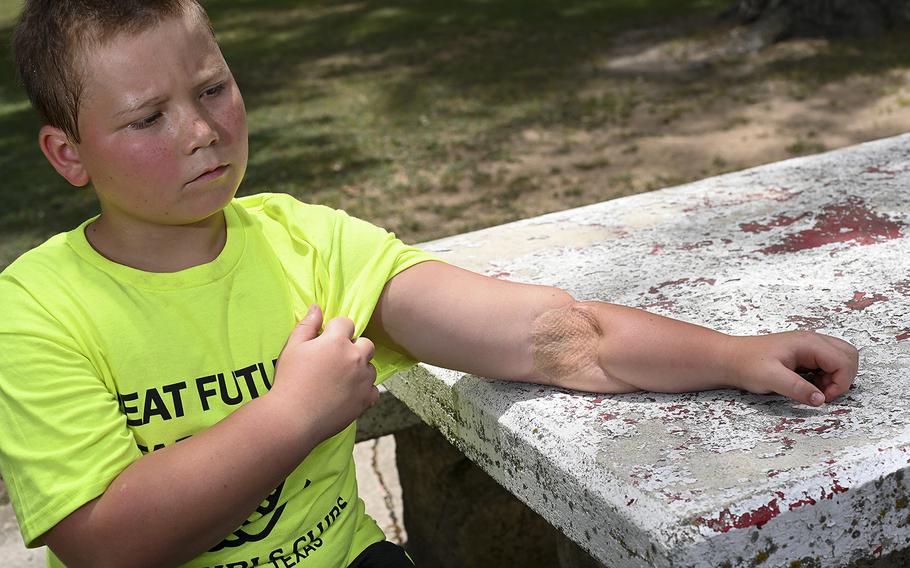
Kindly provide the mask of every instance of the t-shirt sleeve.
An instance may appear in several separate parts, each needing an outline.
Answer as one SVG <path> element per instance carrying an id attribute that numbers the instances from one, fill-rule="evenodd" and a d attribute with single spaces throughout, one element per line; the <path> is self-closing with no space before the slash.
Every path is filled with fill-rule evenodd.
<path id="1" fill-rule="evenodd" d="M 393 277 L 408 268 L 425 261 L 438 260 L 435 256 L 416 247 L 405 244 L 393 234 L 368 222 L 352 217 L 341 211 L 335 211 L 329 252 L 325 259 L 326 277 L 324 306 L 326 319 L 340 315 L 351 318 L 355 322 L 356 334 L 361 334 L 370 320 L 384 286 Z M 377 369 L 377 382 L 381 382 L 396 371 L 414 364 L 414 360 L 379 344 L 373 362 Z"/>
<path id="2" fill-rule="evenodd" d="M 242 198 L 237 201 L 249 211 L 260 211 L 268 221 L 261 226 L 291 280 L 299 278 L 298 270 L 289 267 L 293 260 L 312 255 L 315 260 L 315 280 L 312 284 L 315 299 L 323 310 L 325 321 L 340 315 L 354 320 L 356 336 L 362 334 L 370 319 L 386 283 L 397 274 L 421 262 L 440 259 L 430 253 L 404 243 L 393 234 L 366 221 L 355 218 L 342 211 L 319 205 L 305 204 L 286 194 L 259 194 Z M 378 344 L 373 362 L 377 369 L 377 383 L 395 372 L 414 364 L 414 359 Z M 295 305 L 295 317 L 302 317 L 306 306 Z"/>
<path id="3" fill-rule="evenodd" d="M 116 397 L 109 391 L 79 344 L 25 287 L 11 278 L 0 276 L 0 303 L 5 315 L 0 321 L 0 468 L 27 546 L 39 546 L 41 536 L 73 511 L 103 493 L 114 478 L 141 455 L 120 411 Z"/>

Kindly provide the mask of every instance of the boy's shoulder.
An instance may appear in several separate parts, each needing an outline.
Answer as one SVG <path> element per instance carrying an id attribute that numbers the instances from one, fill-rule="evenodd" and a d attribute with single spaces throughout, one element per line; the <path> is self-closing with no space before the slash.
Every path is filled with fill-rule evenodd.
<path id="1" fill-rule="evenodd" d="M 339 211 L 326 206 L 306 203 L 301 201 L 289 194 L 277 193 L 260 193 L 236 198 L 232 202 L 253 216 L 264 216 L 275 219 L 281 219 L 285 216 L 291 216 L 295 218 L 302 215 L 309 219 L 320 219 L 333 220 Z"/>
<path id="2" fill-rule="evenodd" d="M 0 281 L 16 280 L 23 281 L 48 278 L 57 279 L 65 276 L 65 271 L 77 260 L 77 256 L 67 244 L 69 232 L 65 232 L 54 235 L 41 244 L 23 253 L 0 272 Z"/>
<path id="3" fill-rule="evenodd" d="M 254 221 L 253 226 L 257 229 L 273 235 L 280 233 L 295 239 L 302 239 L 317 245 L 347 245 L 349 237 L 384 238 L 388 235 L 387 231 L 368 222 L 351 216 L 343 210 L 322 205 L 305 203 L 288 194 L 268 193 L 262 193 L 237 198 L 231 203 L 245 212 L 240 217 L 245 216 Z"/>
<path id="4" fill-rule="evenodd" d="M 15 326 L 24 322 L 18 320 L 31 320 L 36 313 L 51 317 L 51 305 L 65 304 L 69 299 L 68 291 L 78 286 L 81 279 L 78 255 L 67 244 L 68 233 L 59 233 L 36 247 L 24 253 L 16 259 L 0 273 L 0 308 L 5 316 L 0 324 L 0 334 L 11 325 Z"/>

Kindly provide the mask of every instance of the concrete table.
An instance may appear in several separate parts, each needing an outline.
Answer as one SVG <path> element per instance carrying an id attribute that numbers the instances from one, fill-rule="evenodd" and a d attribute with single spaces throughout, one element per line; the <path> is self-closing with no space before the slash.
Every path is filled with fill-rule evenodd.
<path id="1" fill-rule="evenodd" d="M 801 329 L 815 330 L 849 340 L 861 349 L 861 372 L 847 396 L 816 410 L 778 397 L 723 391 L 676 395 L 644 393 L 608 397 L 490 380 L 423 365 L 388 381 L 388 388 L 494 478 L 608 567 L 761 566 L 840 566 L 885 556 L 910 544 L 910 378 L 910 136 L 901 136 L 812 157 L 790 160 L 682 186 L 535 218 L 425 244 L 451 262 L 497 277 L 560 286 L 580 299 L 595 299 L 635 306 L 737 335 Z"/>

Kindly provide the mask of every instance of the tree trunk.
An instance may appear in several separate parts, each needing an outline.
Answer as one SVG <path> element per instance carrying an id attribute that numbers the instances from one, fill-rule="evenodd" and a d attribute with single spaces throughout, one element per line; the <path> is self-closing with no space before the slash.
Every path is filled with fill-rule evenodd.
<path id="1" fill-rule="evenodd" d="M 726 16 L 747 27 L 746 37 L 751 40 L 755 49 L 771 43 L 791 37 L 844 36 L 871 37 L 910 23 L 910 0 L 736 0 L 728 10 Z"/>

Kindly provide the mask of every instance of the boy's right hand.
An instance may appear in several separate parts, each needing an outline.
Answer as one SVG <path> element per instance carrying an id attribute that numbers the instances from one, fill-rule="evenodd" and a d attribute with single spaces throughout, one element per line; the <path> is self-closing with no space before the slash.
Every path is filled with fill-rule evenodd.
<path id="1" fill-rule="evenodd" d="M 369 339 L 362 337 L 352 340 L 355 329 L 351 319 L 337 316 L 326 324 L 324 332 L 320 334 L 323 318 L 322 310 L 314 304 L 292 332 L 278 360 L 274 384 L 269 394 L 277 399 L 286 411 L 281 414 L 322 441 L 345 428 L 378 400 L 379 393 L 375 384 L 376 370 L 370 362 L 374 352 L 374 345 Z"/>

